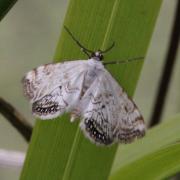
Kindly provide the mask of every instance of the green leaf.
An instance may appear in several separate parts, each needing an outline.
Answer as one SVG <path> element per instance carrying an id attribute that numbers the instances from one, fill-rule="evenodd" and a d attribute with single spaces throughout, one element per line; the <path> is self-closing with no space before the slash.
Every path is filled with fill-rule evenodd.
<path id="1" fill-rule="evenodd" d="M 171 175 L 180 170 L 180 153 L 178 152 L 180 145 L 178 144 L 174 145 L 174 143 L 180 140 L 180 114 L 169 119 L 163 123 L 148 131 L 146 137 L 141 140 L 127 146 L 122 147 L 122 146 L 119 147 L 116 159 L 114 163 L 113 170 L 110 177 L 110 180 L 121 179 L 131 179 L 131 177 L 138 179 L 160 179 Z"/>
<path id="2" fill-rule="evenodd" d="M 81 43 L 86 47 L 93 50 L 108 48 L 114 40 L 116 45 L 105 57 L 105 61 L 126 59 L 132 57 L 145 56 L 158 12 L 161 4 L 161 0 L 141 0 L 137 1 L 127 0 L 85 0 L 71 0 L 68 9 L 64 23 Z M 78 126 L 79 122 L 71 123 L 69 121 L 69 116 L 66 115 L 53 121 L 37 121 L 34 130 L 24 167 L 22 172 L 21 179 L 51 179 L 55 180 L 58 179 L 69 180 L 73 179 L 84 180 L 90 180 L 94 179 L 101 180 L 107 179 L 110 171 L 117 147 L 117 144 L 110 147 L 99 147 L 89 142 L 80 131 Z M 142 65 L 142 61 L 138 61 L 121 65 L 110 65 L 108 69 L 131 97 L 132 96 L 137 82 Z M 54 60 L 59 61 L 66 59 L 87 59 L 87 57 L 81 52 L 79 47 L 74 43 L 69 35 L 63 29 L 60 38 Z"/>
<path id="3" fill-rule="evenodd" d="M 18 0 L 0 0 L 0 22 L 3 18 L 12 7 L 16 2 Z"/>
<path id="4" fill-rule="evenodd" d="M 117 171 L 123 167 L 128 165 L 137 160 L 145 156 L 146 155 L 154 152 L 161 148 L 179 140 L 180 138 L 180 115 L 178 115 L 173 118 L 172 118 L 149 130 L 144 138 L 132 144 L 130 144 L 126 146 L 119 146 L 117 153 L 117 155 L 114 162 L 111 174 L 115 173 Z"/>
<path id="5" fill-rule="evenodd" d="M 142 180 L 146 179 L 147 180 L 163 179 L 172 175 L 180 171 L 180 143 L 176 144 L 174 144 L 169 146 L 165 148 L 163 148 L 153 153 L 151 153 L 144 157 L 132 163 L 128 166 L 123 167 L 123 168 L 116 173 L 111 176 L 110 180 L 120 180 L 118 179 L 128 180 L 133 179 Z"/>

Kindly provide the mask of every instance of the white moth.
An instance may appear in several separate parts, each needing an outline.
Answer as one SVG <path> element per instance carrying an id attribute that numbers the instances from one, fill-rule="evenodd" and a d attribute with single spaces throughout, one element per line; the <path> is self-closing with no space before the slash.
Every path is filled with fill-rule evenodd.
<path id="1" fill-rule="evenodd" d="M 77 44 L 82 48 L 83 52 L 87 54 L 89 58 L 88 60 L 67 61 L 62 63 L 55 63 L 43 65 L 27 73 L 23 79 L 23 87 L 25 95 L 29 99 L 32 104 L 32 113 L 37 117 L 44 120 L 47 119 L 52 119 L 61 115 L 65 112 L 71 112 L 71 121 L 73 121 L 77 118 L 80 118 L 80 126 L 86 137 L 96 144 L 101 145 L 109 145 L 116 142 L 125 143 L 131 143 L 134 139 L 142 137 L 145 135 L 145 126 L 143 118 L 135 104 L 128 96 L 105 68 L 102 62 L 103 54 L 111 49 L 114 45 L 114 43 L 106 50 L 93 52 L 83 47 L 74 37 L 67 27 L 65 27 L 66 30 Z"/>

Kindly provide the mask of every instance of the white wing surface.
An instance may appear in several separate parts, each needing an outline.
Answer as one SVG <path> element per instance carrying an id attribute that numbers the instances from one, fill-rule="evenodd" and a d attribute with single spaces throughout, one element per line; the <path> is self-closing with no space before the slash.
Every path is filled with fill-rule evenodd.
<path id="1" fill-rule="evenodd" d="M 126 143 L 130 143 L 135 139 L 145 135 L 145 126 L 143 118 L 140 113 L 135 104 L 128 96 L 104 67 L 101 62 L 93 59 L 86 60 L 70 61 L 62 63 L 50 64 L 41 66 L 27 73 L 23 80 L 23 86 L 25 95 L 27 96 L 32 104 L 32 111 L 34 115 L 42 119 L 51 119 L 61 115 L 63 112 L 71 112 L 72 116 L 71 121 L 78 117 L 81 118 L 80 126 L 86 137 L 90 139 L 93 142 L 99 145 L 108 145 L 115 142 Z"/>
<path id="2" fill-rule="evenodd" d="M 81 128 L 87 137 L 93 142 L 97 144 L 106 145 L 112 144 L 114 142 L 128 143 L 133 141 L 135 139 L 144 136 L 145 132 L 145 128 L 144 121 L 140 113 L 135 104 L 127 95 L 114 79 L 112 77 L 106 69 L 101 75 L 99 75 L 86 92 L 82 98 L 81 103 L 81 113 L 82 119 L 80 125 Z"/>
<path id="3" fill-rule="evenodd" d="M 70 61 L 62 63 L 50 64 L 41 66 L 27 73 L 23 80 L 23 87 L 25 96 L 29 98 L 32 104 L 32 110 L 34 115 L 42 119 L 51 119 L 56 117 L 60 115 L 66 111 L 67 112 L 71 110 L 76 104 L 79 100 L 84 80 L 84 77 L 88 67 L 87 65 L 87 61 Z"/>

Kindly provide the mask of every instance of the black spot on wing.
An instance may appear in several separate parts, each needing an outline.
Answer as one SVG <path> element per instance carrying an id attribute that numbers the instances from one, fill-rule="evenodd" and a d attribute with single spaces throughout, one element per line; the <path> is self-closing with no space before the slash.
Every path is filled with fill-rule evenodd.
<path id="1" fill-rule="evenodd" d="M 35 114 L 40 115 L 38 116 L 44 115 L 53 114 L 60 110 L 61 110 L 61 108 L 59 104 L 57 104 L 59 103 L 53 100 L 53 95 L 50 94 L 43 97 L 43 98 L 37 101 L 32 104 L 32 112 Z"/>
<path id="2" fill-rule="evenodd" d="M 113 140 L 114 139 L 112 139 L 108 136 L 107 132 L 104 132 L 102 128 L 94 119 L 89 119 L 87 118 L 83 121 L 85 121 L 85 127 L 86 131 L 93 140 L 97 143 L 104 145 L 108 145 L 112 144 Z"/>
<path id="3" fill-rule="evenodd" d="M 54 114 L 55 112 L 59 111 L 59 107 L 58 104 L 53 104 L 45 107 L 41 105 L 36 102 L 34 103 L 33 104 L 32 109 L 33 113 L 35 113 L 39 115 L 41 115 Z"/>

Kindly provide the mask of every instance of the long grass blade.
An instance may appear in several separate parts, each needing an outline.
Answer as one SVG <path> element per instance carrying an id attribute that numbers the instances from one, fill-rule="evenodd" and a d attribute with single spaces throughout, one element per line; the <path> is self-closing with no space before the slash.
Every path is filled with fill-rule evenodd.
<path id="1" fill-rule="evenodd" d="M 125 0 L 98 0 L 70 0 L 70 2 L 64 23 L 65 26 L 69 28 L 74 35 L 87 49 L 96 50 L 98 49 L 105 50 L 115 41 L 116 45 L 105 57 L 105 61 L 111 61 L 115 59 L 124 59 L 134 57 L 145 56 L 161 3 L 161 0 L 141 0 L 137 1 Z M 109 147 L 98 147 L 87 140 L 79 129 L 78 122 L 74 123 L 69 123 L 69 116 L 66 115 L 53 121 L 37 121 L 34 130 L 24 167 L 22 172 L 21 179 L 49 179 L 54 180 L 58 179 L 69 180 L 102 180 L 107 179 L 109 174 L 116 151 L 117 145 Z M 130 96 L 132 96 L 139 76 L 143 61 L 136 62 L 120 65 L 109 66 L 108 69 Z M 81 52 L 79 48 L 66 31 L 63 28 L 54 58 L 56 62 L 67 60 L 86 59 L 86 56 Z"/>

